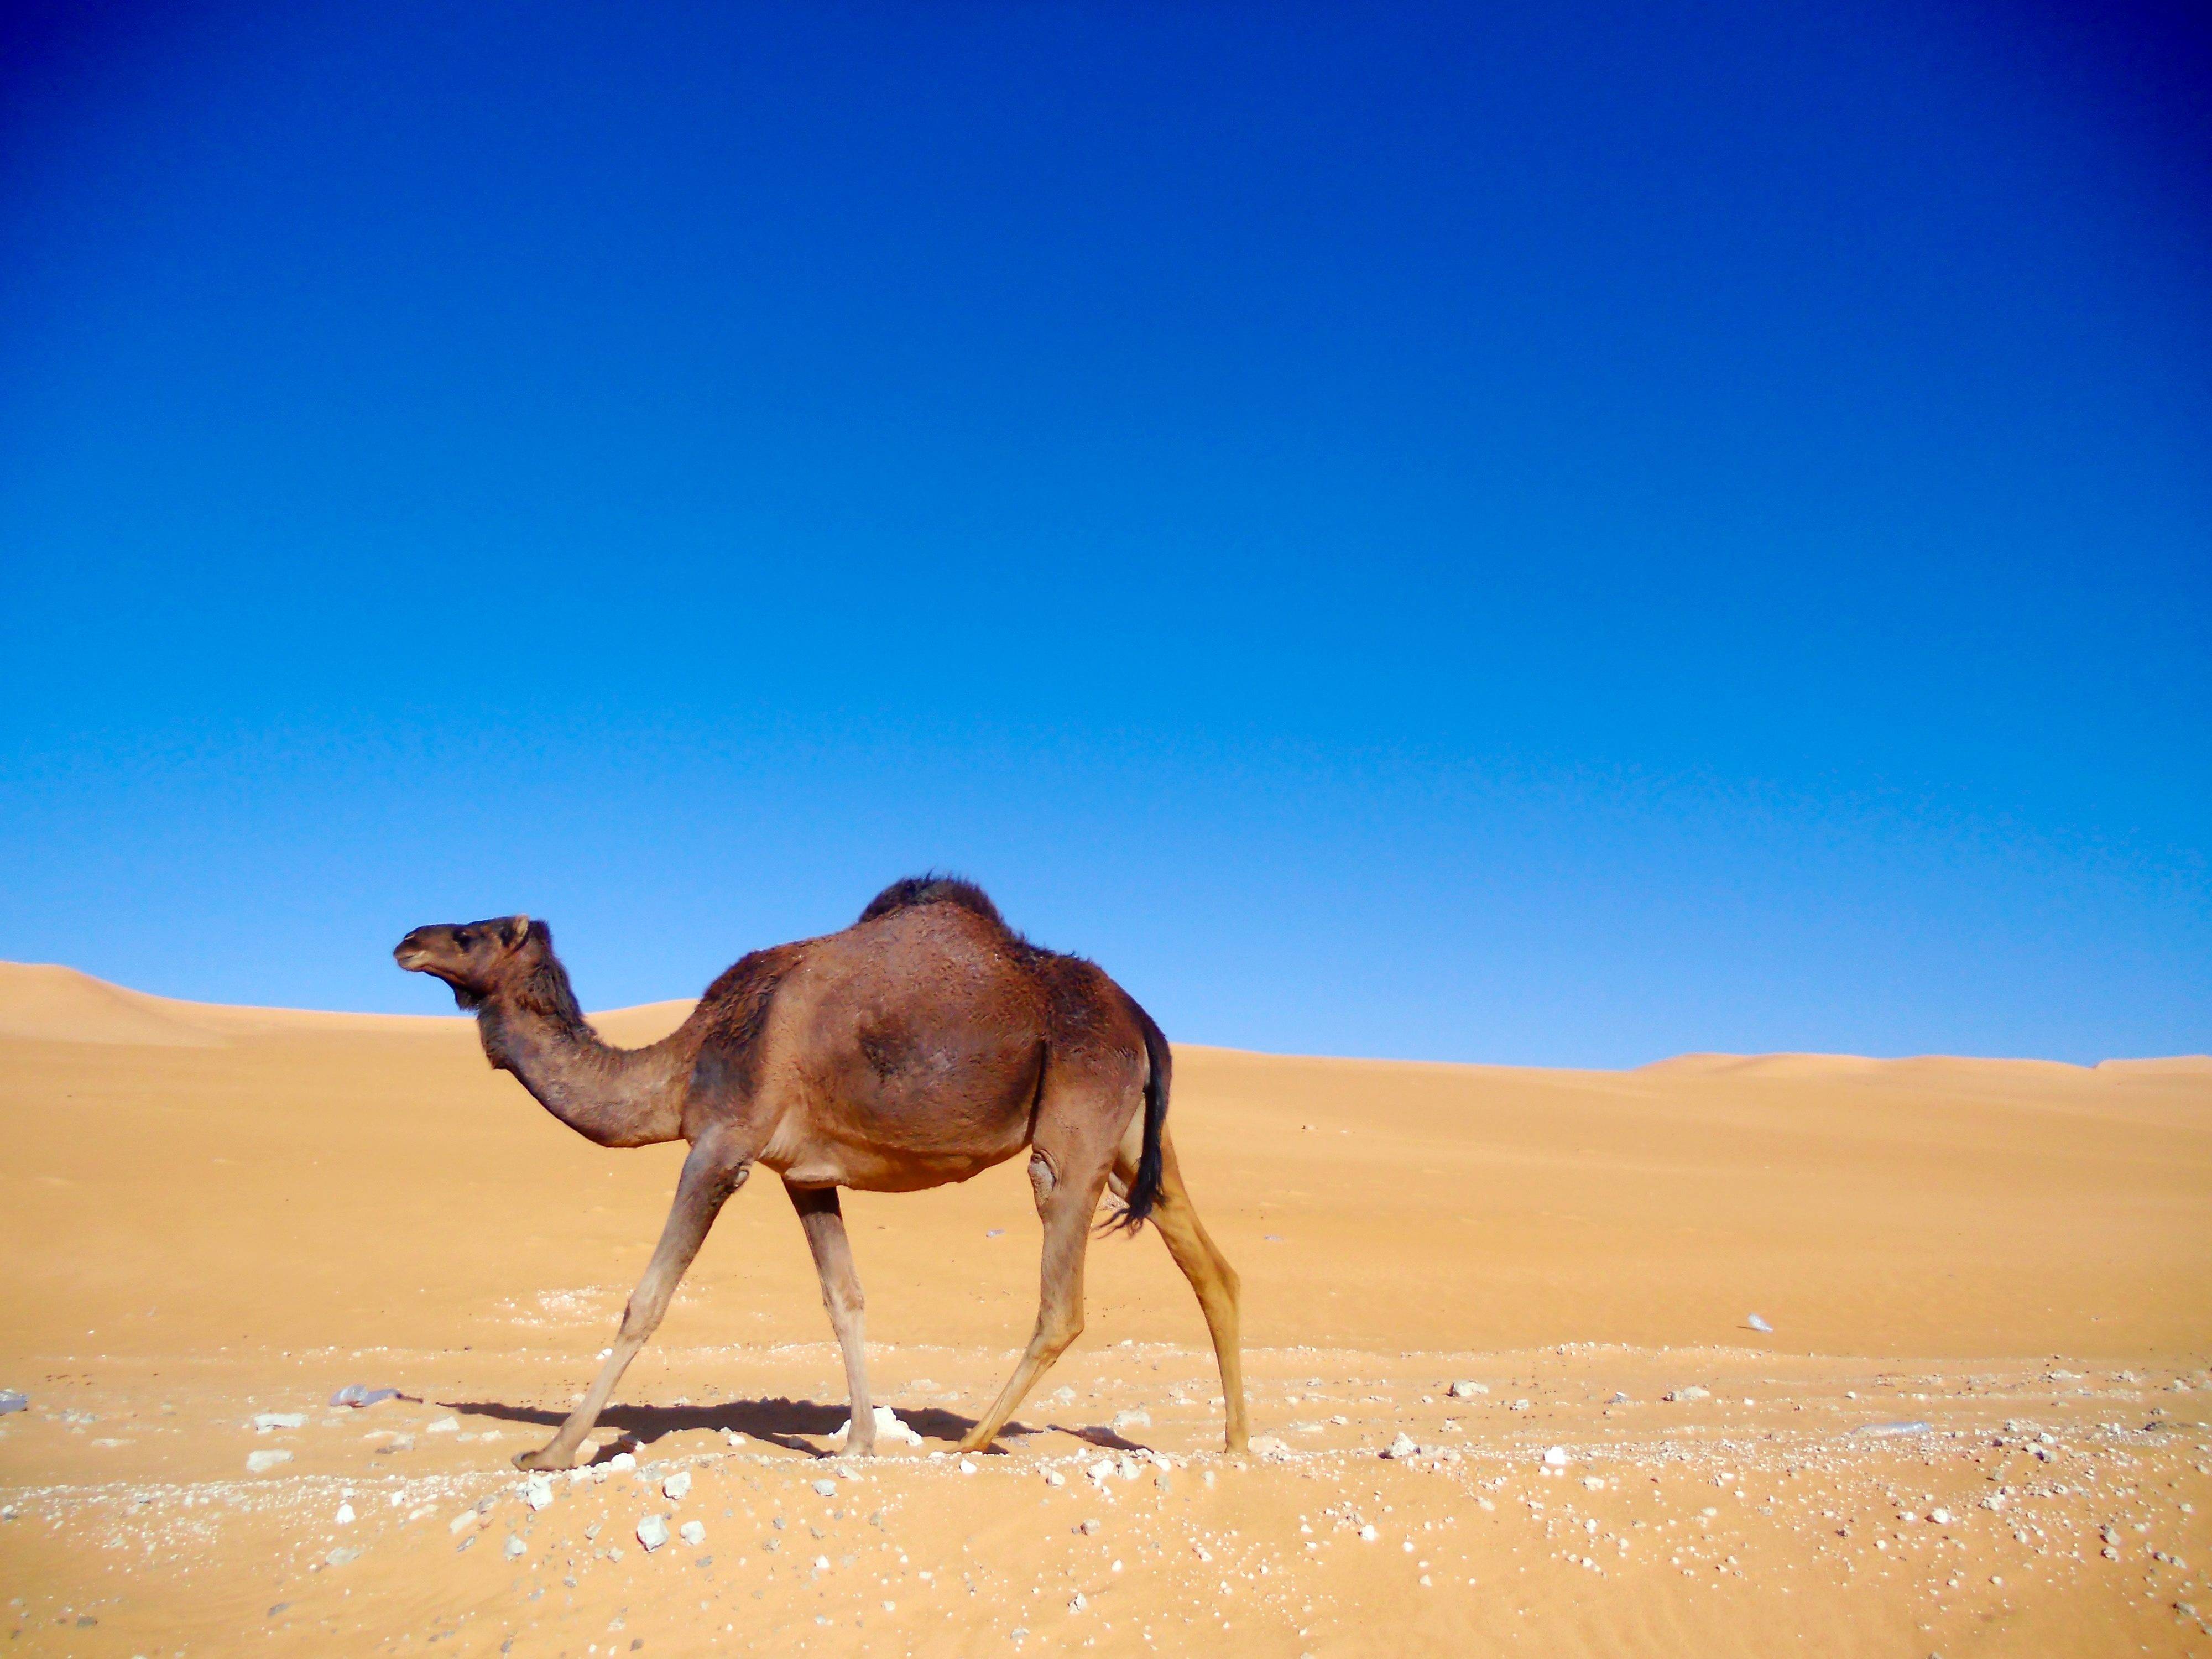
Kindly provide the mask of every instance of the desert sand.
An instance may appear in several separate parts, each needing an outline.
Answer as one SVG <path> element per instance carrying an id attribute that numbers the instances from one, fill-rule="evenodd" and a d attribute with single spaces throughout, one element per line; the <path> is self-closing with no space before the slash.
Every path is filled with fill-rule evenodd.
<path id="1" fill-rule="evenodd" d="M 1243 1276 L 1255 1453 L 1223 1456 L 1217 1383 L 1195 1302 L 1150 1236 L 1094 1246 L 1087 1330 L 994 1455 L 963 1461 L 951 1445 L 1005 1375 L 1034 1316 L 1037 1228 L 1019 1162 L 929 1194 L 848 1197 L 879 1395 L 921 1438 L 868 1462 L 835 1456 L 842 1383 L 799 1230 L 772 1179 L 739 1194 L 601 1429 L 599 1462 L 532 1490 L 509 1466 L 583 1388 L 659 1227 L 682 1149 L 606 1152 L 570 1134 L 484 1061 L 465 1021 L 210 1007 L 141 995 L 61 968 L 0 965 L 0 1195 L 9 1267 L 0 1381 L 28 1405 L 0 1419 L 0 1586 L 10 1654 L 2212 1654 L 2212 1059 L 2111 1062 L 1696 1055 L 1622 1073 L 1299 1059 L 1180 1047 L 1171 1121 L 1200 1208 Z M 648 1041 L 683 1016 L 674 1003 L 601 1016 L 612 1041 Z M 356 1382 L 399 1394 L 358 1410 L 325 1403 Z"/>

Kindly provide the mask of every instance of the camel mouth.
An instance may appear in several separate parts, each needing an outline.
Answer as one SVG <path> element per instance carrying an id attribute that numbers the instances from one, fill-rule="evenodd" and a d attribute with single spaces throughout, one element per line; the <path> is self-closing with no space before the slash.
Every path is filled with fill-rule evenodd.
<path id="1" fill-rule="evenodd" d="M 428 952 L 420 946 L 404 942 L 393 950 L 393 957 L 398 966 L 407 971 L 426 971 L 430 960 Z"/>

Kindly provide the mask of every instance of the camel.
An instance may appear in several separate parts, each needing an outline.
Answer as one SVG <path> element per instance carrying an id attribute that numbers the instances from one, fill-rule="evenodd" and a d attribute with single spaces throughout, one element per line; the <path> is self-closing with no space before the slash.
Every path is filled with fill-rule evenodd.
<path id="1" fill-rule="evenodd" d="M 550 1442 L 514 1460 L 526 1470 L 569 1468 L 630 1361 L 651 1337 L 721 1207 L 758 1163 L 780 1174 L 803 1227 L 843 1360 L 850 1405 L 848 1454 L 872 1454 L 876 1427 L 866 1371 L 861 1291 L 842 1220 L 838 1189 L 906 1193 L 965 1180 L 1029 1148 L 1028 1172 L 1043 1231 L 1039 1310 L 1032 1335 L 1003 1389 L 960 1443 L 963 1451 L 983 1451 L 1084 1325 L 1084 1270 L 1091 1222 L 1109 1185 L 1123 1206 L 1105 1224 L 1131 1231 L 1152 1222 L 1197 1295 L 1221 1371 L 1228 1451 L 1244 1451 L 1249 1438 L 1241 1371 L 1239 1280 L 1193 1208 L 1167 1128 L 1171 1055 L 1162 1030 L 1130 995 L 1091 961 L 1038 948 L 1010 928 L 980 888 L 957 878 L 926 875 L 892 884 L 844 931 L 749 953 L 717 979 L 677 1032 L 654 1045 L 629 1051 L 605 1045 L 585 1020 L 546 924 L 522 915 L 414 929 L 393 951 L 398 966 L 440 978 L 476 1017 L 483 1051 L 561 1121 L 602 1146 L 632 1147 L 684 1139 L 690 1146 L 665 1229 L 595 1382 Z"/>

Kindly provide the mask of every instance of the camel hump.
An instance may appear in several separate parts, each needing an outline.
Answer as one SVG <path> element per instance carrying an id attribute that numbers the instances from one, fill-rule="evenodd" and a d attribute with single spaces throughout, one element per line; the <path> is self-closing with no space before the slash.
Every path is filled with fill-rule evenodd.
<path id="1" fill-rule="evenodd" d="M 933 872 L 895 881 L 869 902 L 858 920 L 862 924 L 904 909 L 935 903 L 950 903 L 960 906 L 1002 927 L 1006 925 L 995 905 L 979 886 L 964 879 Z"/>

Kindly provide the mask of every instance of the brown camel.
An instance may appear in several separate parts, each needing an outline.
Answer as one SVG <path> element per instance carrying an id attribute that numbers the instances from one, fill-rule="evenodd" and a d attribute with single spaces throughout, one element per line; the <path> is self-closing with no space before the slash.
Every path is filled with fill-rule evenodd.
<path id="1" fill-rule="evenodd" d="M 1223 1380 L 1228 1450 L 1247 1447 L 1237 1277 L 1192 1207 L 1166 1128 L 1171 1064 L 1164 1036 L 1135 1001 L 1093 963 L 1038 948 L 1009 928 L 983 892 L 964 881 L 924 876 L 888 887 L 843 932 L 750 953 L 717 979 L 679 1030 L 659 1043 L 633 1051 L 608 1048 L 586 1023 L 544 923 L 522 916 L 415 929 L 394 950 L 400 967 L 438 976 L 477 1017 L 484 1051 L 562 1121 L 603 1146 L 631 1147 L 683 1139 L 690 1146 L 660 1242 L 626 1308 L 614 1346 L 586 1397 L 548 1444 L 514 1460 L 526 1469 L 569 1468 L 627 1366 L 651 1335 L 722 1206 L 758 1162 L 780 1174 L 803 1224 L 845 1363 L 852 1413 L 848 1451 L 872 1452 L 875 1423 L 866 1371 L 862 1297 L 842 1218 L 837 1188 L 908 1192 L 964 1180 L 1030 1147 L 1029 1178 L 1044 1229 L 1040 1307 L 1033 1335 L 1008 1382 L 961 1446 L 986 1449 L 1036 1382 L 1084 1328 L 1084 1262 L 1091 1223 L 1109 1183 L 1123 1202 L 1116 1224 L 1154 1224 L 1199 1297 Z"/>

